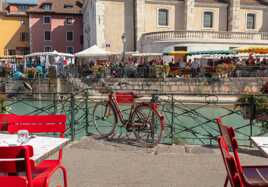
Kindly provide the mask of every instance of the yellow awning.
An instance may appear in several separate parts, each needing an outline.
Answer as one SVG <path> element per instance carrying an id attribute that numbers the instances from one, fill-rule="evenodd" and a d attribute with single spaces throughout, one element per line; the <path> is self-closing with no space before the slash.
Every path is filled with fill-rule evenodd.
<path id="1" fill-rule="evenodd" d="M 189 53 L 186 51 L 172 51 L 168 52 L 166 52 L 162 53 L 165 55 L 176 56 L 181 56 L 182 57 L 187 55 Z"/>
<path id="2" fill-rule="evenodd" d="M 242 47 L 234 49 L 234 51 L 236 51 L 240 53 L 252 53 L 263 54 L 267 54 L 268 52 L 268 46 L 249 46 L 247 47 Z"/>

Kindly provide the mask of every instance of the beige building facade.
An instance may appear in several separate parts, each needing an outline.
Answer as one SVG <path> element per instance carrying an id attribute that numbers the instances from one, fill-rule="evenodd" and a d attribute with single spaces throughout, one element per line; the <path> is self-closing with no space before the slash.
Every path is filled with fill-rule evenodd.
<path id="1" fill-rule="evenodd" d="M 95 44 L 108 50 L 116 52 L 122 52 L 124 47 L 126 51 L 159 52 L 171 50 L 186 50 L 191 51 L 217 49 L 229 49 L 235 47 L 250 45 L 268 45 L 268 21 L 268 3 L 264 0 L 166 0 L 86 0 L 83 10 L 84 16 L 84 48 L 89 47 Z"/>

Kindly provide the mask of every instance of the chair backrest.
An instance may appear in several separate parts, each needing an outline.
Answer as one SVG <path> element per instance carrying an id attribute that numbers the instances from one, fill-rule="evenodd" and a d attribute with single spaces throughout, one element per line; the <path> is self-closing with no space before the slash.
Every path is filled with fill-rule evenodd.
<path id="1" fill-rule="evenodd" d="M 0 183 L 1 185 L 6 184 L 3 186 L 31 186 L 32 180 L 32 172 L 31 168 L 34 167 L 34 162 L 29 158 L 33 156 L 33 148 L 30 146 L 15 146 L 13 147 L 0 147 L 0 172 L 5 173 L 9 173 L 26 172 L 26 176 L 25 181 L 21 178 L 14 176 L 0 176 Z M 1 160 L 4 159 L 6 160 Z"/>
<path id="2" fill-rule="evenodd" d="M 8 126 L 8 132 L 11 133 L 16 133 L 20 130 L 27 130 L 31 133 L 59 133 L 61 138 L 62 138 L 64 137 L 64 133 L 66 129 L 66 115 L 16 115 Z M 62 147 L 59 152 L 59 160 L 62 160 Z"/>
<path id="3" fill-rule="evenodd" d="M 61 137 L 63 137 L 66 127 L 66 115 L 16 115 L 13 121 L 8 126 L 8 132 L 11 133 L 17 133 L 17 131 L 22 130 L 27 130 L 31 133 L 60 133 Z"/>
<path id="4" fill-rule="evenodd" d="M 230 147 L 233 152 L 236 163 L 239 169 L 240 174 L 244 173 L 243 172 L 243 168 L 242 168 L 238 152 L 238 145 L 233 127 L 230 127 L 223 124 L 221 119 L 219 118 L 217 118 L 216 121 L 219 127 L 220 132 L 222 137 L 226 143 L 229 149 L 230 149 Z"/>
<path id="5" fill-rule="evenodd" d="M 15 115 L 16 114 L 0 114 L 0 131 L 7 131 L 8 129 L 8 124 L 10 124 L 12 122 L 13 118 Z"/>
<path id="6" fill-rule="evenodd" d="M 233 156 L 230 154 L 227 143 L 226 143 L 224 138 L 221 135 L 218 139 L 218 144 L 221 151 L 222 156 L 227 173 L 230 183 L 232 187 L 242 187 L 244 186 L 239 173 L 239 169 Z"/>

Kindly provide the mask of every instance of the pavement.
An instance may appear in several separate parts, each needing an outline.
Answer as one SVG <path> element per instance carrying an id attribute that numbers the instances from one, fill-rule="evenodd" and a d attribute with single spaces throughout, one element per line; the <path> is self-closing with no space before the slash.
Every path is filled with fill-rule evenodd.
<path id="1" fill-rule="evenodd" d="M 128 145 L 123 142 L 110 142 L 102 140 L 97 140 L 92 137 L 87 137 L 77 142 L 75 142 L 64 148 L 63 162 L 68 171 L 68 179 L 70 187 L 221 187 L 223 186 L 226 173 L 220 153 L 217 147 L 209 147 L 185 145 L 161 145 L 154 149 L 144 148 Z M 265 165 L 268 161 L 260 151 L 255 148 L 245 148 L 240 155 L 242 164 L 246 165 L 255 164 Z M 61 174 L 58 172 L 51 180 L 52 185 L 56 186 L 61 183 Z"/>

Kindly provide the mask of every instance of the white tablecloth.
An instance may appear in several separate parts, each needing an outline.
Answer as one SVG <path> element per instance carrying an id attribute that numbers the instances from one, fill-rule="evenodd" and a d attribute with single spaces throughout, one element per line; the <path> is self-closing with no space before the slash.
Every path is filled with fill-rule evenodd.
<path id="1" fill-rule="evenodd" d="M 256 146 L 266 154 L 267 157 L 268 155 L 268 137 L 251 137 L 251 139 Z"/>
<path id="2" fill-rule="evenodd" d="M 47 158 L 56 152 L 61 148 L 59 147 L 65 147 L 63 146 L 67 145 L 70 140 L 66 138 L 59 138 L 40 136 L 35 136 L 26 143 L 22 145 L 29 145 L 33 147 L 34 155 L 32 158 L 36 163 L 38 163 Z M 11 146 L 20 145 L 17 141 L 17 136 L 15 133 L 14 135 L 8 134 L 0 134 L 0 146 Z"/>

